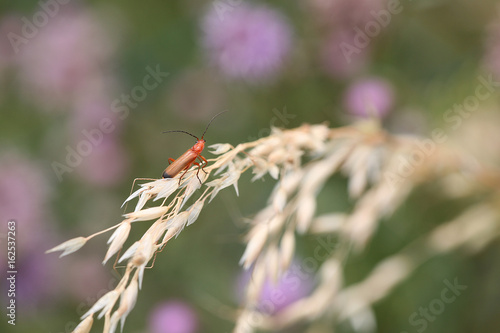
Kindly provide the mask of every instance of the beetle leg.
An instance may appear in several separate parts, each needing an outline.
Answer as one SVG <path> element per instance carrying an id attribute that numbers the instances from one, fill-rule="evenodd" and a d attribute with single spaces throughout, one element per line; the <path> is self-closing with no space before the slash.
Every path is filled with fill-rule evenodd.
<path id="1" fill-rule="evenodd" d="M 185 170 L 181 176 L 180 176 L 179 180 L 179 184 L 180 186 L 181 181 L 184 176 L 188 171 L 192 164 L 193 163 L 189 163 L 184 169 Z"/>
<path id="2" fill-rule="evenodd" d="M 202 165 L 199 164 L 201 163 L 195 162 L 192 163 L 198 166 L 198 169 L 196 175 L 201 185 L 201 179 L 199 177 L 199 172 L 201 167 L 202 169 Z"/>
<path id="3" fill-rule="evenodd" d="M 175 161 L 176 160 L 172 158 L 168 158 L 169 165 Z"/>
<path id="4" fill-rule="evenodd" d="M 202 155 L 198 155 L 198 157 L 203 163 L 204 161 L 204 163 L 201 168 L 204 173 L 207 174 L 207 173 L 204 169 L 204 168 L 208 163 L 208 162 Z"/>

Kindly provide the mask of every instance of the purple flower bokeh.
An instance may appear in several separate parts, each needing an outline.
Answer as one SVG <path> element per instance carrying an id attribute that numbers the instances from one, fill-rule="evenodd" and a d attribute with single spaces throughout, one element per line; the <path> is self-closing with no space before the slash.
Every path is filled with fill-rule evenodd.
<path id="1" fill-rule="evenodd" d="M 483 66 L 486 70 L 494 75 L 497 79 L 500 78 L 500 22 L 496 21 L 489 28 L 487 32 L 485 46 L 485 53 L 483 59 Z"/>
<path id="2" fill-rule="evenodd" d="M 67 131 L 70 135 L 68 147 L 79 152 L 77 165 L 68 170 L 58 166 L 57 175 L 62 178 L 66 176 L 66 172 L 77 175 L 93 184 L 104 186 L 112 186 L 121 181 L 127 170 L 128 162 L 127 155 L 120 142 L 118 133 L 122 123 L 111 109 L 118 84 L 113 68 L 118 42 L 115 17 L 105 17 L 105 13 L 98 10 L 92 10 L 76 4 L 61 7 L 60 12 L 46 23 L 29 42 L 15 45 L 15 61 L 10 61 L 10 65 L 17 70 L 16 77 L 24 98 L 35 104 L 38 110 L 52 111 L 59 110 L 72 111 L 67 119 Z M 10 29 L 19 32 L 14 20 L 7 15 L 0 23 L 0 31 Z M 106 134 L 100 130 L 100 121 L 111 119 L 112 124 Z M 0 39 L 0 56 L 5 53 L 5 41 Z M 85 154 L 78 151 L 78 147 L 87 147 Z M 59 163 L 68 154 L 60 153 Z M 0 58 L 0 72 L 3 63 Z M 74 168 L 78 172 L 72 173 Z"/>
<path id="3" fill-rule="evenodd" d="M 198 319 L 195 311 L 185 302 L 178 300 L 173 300 L 162 303 L 156 306 L 151 315 L 149 321 L 149 328 L 151 333 L 193 333 L 197 332 L 198 326 Z"/>
<path id="4" fill-rule="evenodd" d="M 258 306 L 264 311 L 270 314 L 274 314 L 282 310 L 291 304 L 305 297 L 310 294 L 314 287 L 313 276 L 311 273 L 305 272 L 297 260 L 294 261 L 288 270 L 283 274 L 275 284 L 270 278 L 266 278 L 259 297 L 259 302 Z M 237 280 L 236 291 L 238 297 L 241 302 L 244 298 L 245 289 L 251 281 L 252 270 L 247 270 L 242 273 Z"/>
<path id="5" fill-rule="evenodd" d="M 394 91 L 392 85 L 384 79 L 372 77 L 359 80 L 350 85 L 344 95 L 344 105 L 350 114 L 360 117 L 375 117 L 382 118 L 388 114 L 394 103 Z"/>
<path id="6" fill-rule="evenodd" d="M 75 99 L 92 96 L 109 90 L 113 83 L 109 80 L 111 76 L 103 72 L 103 68 L 108 68 L 115 52 L 116 45 L 105 24 L 93 13 L 76 8 L 64 7 L 66 9 L 50 20 L 48 24 L 42 28 L 36 37 L 28 43 L 19 45 L 20 52 L 18 57 L 19 75 L 22 90 L 27 97 L 35 102 L 45 110 L 50 110 L 71 107 Z"/>
<path id="7" fill-rule="evenodd" d="M 17 228 L 19 233 L 23 235 L 19 241 L 17 250 L 21 252 L 28 251 L 37 247 L 39 242 L 44 238 L 49 228 L 47 216 L 51 214 L 47 210 L 49 200 L 52 190 L 47 180 L 47 176 L 39 164 L 35 161 L 30 160 L 17 151 L 13 149 L 10 151 L 4 152 L 0 160 L 0 220 L 5 221 L 13 219 L 18 222 Z"/>
<path id="8" fill-rule="evenodd" d="M 20 308 L 27 311 L 36 313 L 39 309 L 40 304 L 47 306 L 61 294 L 55 291 L 59 283 L 54 267 L 58 258 L 45 255 L 44 251 L 52 245 L 52 213 L 48 208 L 52 191 L 42 167 L 37 161 L 30 160 L 18 151 L 12 149 L 3 153 L 0 159 L 0 220 L 5 221 L 0 226 L 0 234 L 7 235 L 7 221 L 11 220 L 15 221 L 15 234 L 16 242 L 15 253 L 15 270 L 19 271 L 16 277 L 16 301 Z M 7 256 L 1 256 L 0 261 L 0 269 L 7 271 Z M 6 291 L 6 280 L 0 281 L 2 293 Z"/>
<path id="9" fill-rule="evenodd" d="M 57 276 L 58 258 L 54 256 L 48 256 L 43 252 L 51 246 L 51 242 L 47 241 L 38 244 L 39 250 L 32 250 L 28 253 L 24 252 L 16 258 L 16 268 L 18 272 L 16 276 L 16 301 L 23 311 L 29 312 L 36 315 L 40 310 L 40 305 L 48 309 L 50 304 L 54 302 L 61 294 L 60 286 L 62 281 L 61 276 Z M 19 234 L 20 239 L 23 234 Z"/>
<path id="10" fill-rule="evenodd" d="M 208 52 L 210 60 L 229 78 L 241 78 L 253 83 L 267 81 L 275 77 L 283 67 L 283 61 L 290 51 L 292 38 L 291 28 L 282 14 L 265 6 L 260 6 L 240 4 L 222 16 L 214 8 L 207 13 L 202 23 L 202 28 L 204 32 L 204 38 L 203 43 Z"/>

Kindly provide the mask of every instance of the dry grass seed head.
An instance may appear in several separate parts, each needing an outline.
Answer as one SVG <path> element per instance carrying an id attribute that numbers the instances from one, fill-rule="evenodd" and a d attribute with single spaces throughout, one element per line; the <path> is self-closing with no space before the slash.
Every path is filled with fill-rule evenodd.
<path id="1" fill-rule="evenodd" d="M 93 316 L 87 316 L 86 318 L 82 320 L 72 332 L 73 333 L 89 333 L 92 327 L 93 323 Z"/>
<path id="2" fill-rule="evenodd" d="M 51 249 L 46 251 L 45 253 L 50 253 L 54 252 L 63 251 L 63 253 L 59 256 L 62 257 L 78 250 L 82 247 L 84 246 L 87 241 L 87 238 L 83 237 L 78 237 L 71 239 Z"/>
<path id="3" fill-rule="evenodd" d="M 125 221 L 118 227 L 108 240 L 107 244 L 109 244 L 108 250 L 103 261 L 103 265 L 108 261 L 110 257 L 117 253 L 120 250 L 127 239 L 131 229 L 131 225 L 129 221 Z"/>

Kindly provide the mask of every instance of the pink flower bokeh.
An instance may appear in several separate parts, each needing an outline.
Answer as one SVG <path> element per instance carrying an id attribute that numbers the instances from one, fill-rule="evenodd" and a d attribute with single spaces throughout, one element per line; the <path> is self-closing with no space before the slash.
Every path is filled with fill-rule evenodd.
<path id="1" fill-rule="evenodd" d="M 202 23 L 203 35 L 203 43 L 208 52 L 211 62 L 223 72 L 227 77 L 244 79 L 250 82 L 256 82 L 267 81 L 275 77 L 282 69 L 285 58 L 289 55 L 292 42 L 292 36 L 291 29 L 283 15 L 277 11 L 264 6 L 241 4 L 233 8 L 223 16 L 214 9 L 207 13 Z"/>
<path id="2" fill-rule="evenodd" d="M 172 300 L 157 305 L 154 309 L 149 320 L 150 333 L 195 333 L 198 329 L 198 318 L 196 313 L 192 307 L 185 302 L 180 300 Z"/>
<path id="3" fill-rule="evenodd" d="M 19 72 L 19 79 L 23 93 L 46 110 L 65 108 L 71 105 L 73 101 L 83 94 L 87 96 L 104 91 L 108 91 L 112 83 L 109 79 L 109 73 L 104 73 L 103 69 L 108 68 L 110 60 L 115 52 L 116 44 L 105 26 L 93 13 L 78 9 L 69 8 L 51 19 L 46 26 L 39 30 L 38 34 L 25 45 L 21 45 L 18 58 Z"/>
<path id="4" fill-rule="evenodd" d="M 282 310 L 291 304 L 309 295 L 312 290 L 314 285 L 312 273 L 305 271 L 298 260 L 294 260 L 289 269 L 283 273 L 275 284 L 270 278 L 266 278 L 259 297 L 258 306 L 270 314 L 276 313 Z M 245 290 L 248 284 L 252 282 L 252 270 L 246 270 L 238 278 L 236 282 L 236 293 L 240 303 L 244 298 Z"/>
<path id="5" fill-rule="evenodd" d="M 377 117 L 382 118 L 386 116 L 393 106 L 395 97 L 392 85 L 386 80 L 375 77 L 359 79 L 350 85 L 344 95 L 344 105 L 350 114 L 360 117 Z"/>

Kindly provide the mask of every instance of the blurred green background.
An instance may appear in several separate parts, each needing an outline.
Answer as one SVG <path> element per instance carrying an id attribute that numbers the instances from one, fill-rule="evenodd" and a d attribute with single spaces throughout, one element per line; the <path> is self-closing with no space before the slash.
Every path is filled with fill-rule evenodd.
<path id="1" fill-rule="evenodd" d="M 200 135 L 213 114 L 229 110 L 212 124 L 206 136 L 207 144 L 226 142 L 234 145 L 268 135 L 271 125 L 290 129 L 305 123 L 327 122 L 332 126 L 350 125 L 365 112 L 349 101 L 348 94 L 370 79 L 384 126 L 395 133 L 428 135 L 430 130 L 445 123 L 442 113 L 475 91 L 478 75 L 500 74 L 500 20 L 497 1 L 400 1 L 401 12 L 390 16 L 392 21 L 355 53 L 349 65 L 339 50 L 340 41 L 353 43 L 358 28 L 375 19 L 372 13 L 387 8 L 389 1 L 329 1 L 314 0 L 266 2 L 221 1 L 74 1 L 59 4 L 54 14 L 27 39 L 26 22 L 44 22 L 39 13 L 48 11 L 37 1 L 0 2 L 0 106 L 0 214 L 3 229 L 9 218 L 17 221 L 18 310 L 16 327 L 7 325 L 5 317 L 0 322 L 1 332 L 69 332 L 85 309 L 116 282 L 111 264 L 101 267 L 107 238 L 101 236 L 76 253 L 62 259 L 42 252 L 67 239 L 99 231 L 118 222 L 123 211 L 119 207 L 128 194 L 134 177 L 159 178 L 169 158 L 176 158 L 193 144 L 193 138 L 176 133 L 162 134 L 164 130 L 181 129 Z M 228 188 L 205 208 L 199 220 L 160 253 L 153 269 L 148 270 L 135 308 L 128 318 L 124 332 L 155 332 L 151 313 L 160 305 L 176 300 L 189 307 L 199 323 L 196 332 L 230 332 L 234 324 L 218 314 L 226 306 L 238 308 L 239 259 L 244 249 L 241 236 L 246 229 L 243 221 L 264 206 L 274 180 L 251 182 L 248 174 L 239 181 L 240 197 Z M 444 287 L 443 281 L 457 279 L 469 288 L 426 328 L 424 332 L 498 332 L 500 304 L 498 246 L 498 241 L 472 257 L 457 253 L 432 259 L 375 308 L 379 332 L 418 332 L 407 320 L 412 313 L 436 298 Z M 418 189 L 390 220 L 382 223 L 364 255 L 347 262 L 347 284 L 361 279 L 376 263 L 463 209 L 467 201 L 443 199 L 431 186 Z M 102 118 L 110 118 L 115 128 L 68 172 L 62 172 L 69 149 L 76 149 L 85 137 L 83 132 L 97 128 Z M 339 211 L 352 206 L 346 195 L 344 177 L 335 177 L 320 196 L 319 213 L 330 212 L 333 202 Z M 250 37 L 237 48 L 226 33 L 248 23 Z M 153 89 L 140 90 L 149 69 L 160 68 L 165 74 Z M 318 238 L 306 237 L 298 242 L 297 258 L 310 256 Z M 122 95 L 134 93 L 147 93 L 127 107 Z M 497 93 L 481 107 L 497 110 Z M 136 224 L 132 236 L 142 234 L 146 227 Z M 243 20 L 233 20 L 230 16 L 246 10 Z M 349 325 L 343 325 L 338 332 L 355 332 Z M 2 278 L 2 300 L 6 299 L 5 282 Z M 2 256 L 0 263 L 4 270 L 6 258 Z M 302 326 L 288 331 L 303 332 Z M 261 16 L 250 13 L 261 10 Z"/>

